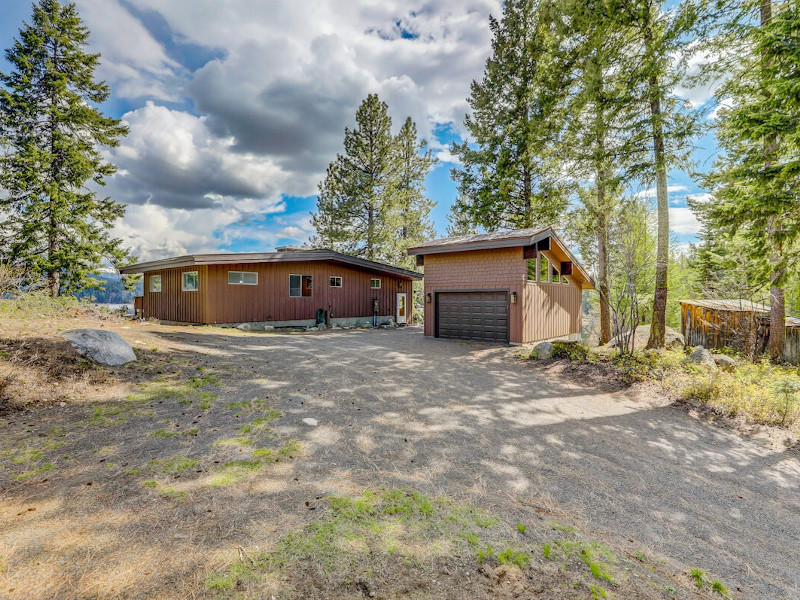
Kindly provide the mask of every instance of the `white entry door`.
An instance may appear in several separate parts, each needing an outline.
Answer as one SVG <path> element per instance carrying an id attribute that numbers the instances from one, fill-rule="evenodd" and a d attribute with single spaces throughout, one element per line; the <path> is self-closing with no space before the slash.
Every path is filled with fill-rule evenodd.
<path id="1" fill-rule="evenodd" d="M 397 293 L 397 316 L 396 320 L 397 324 L 407 324 L 407 293 Z"/>

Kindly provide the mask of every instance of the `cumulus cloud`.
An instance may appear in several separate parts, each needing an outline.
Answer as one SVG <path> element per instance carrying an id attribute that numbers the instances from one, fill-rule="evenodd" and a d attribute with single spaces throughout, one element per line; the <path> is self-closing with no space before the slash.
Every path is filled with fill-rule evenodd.
<path id="1" fill-rule="evenodd" d="M 434 127 L 448 123 L 456 134 L 460 133 L 471 80 L 480 77 L 489 49 L 488 15 L 501 15 L 501 0 L 424 0 L 413 8 L 398 0 L 367 4 L 334 2 L 288 3 L 281 0 L 227 2 L 223 10 L 215 0 L 197 0 L 189 6 L 181 0 L 138 0 L 134 9 L 124 0 L 79 0 L 79 8 L 93 33 L 92 46 L 103 54 L 103 74 L 113 85 L 115 96 L 143 98 L 141 107 L 124 114 L 131 135 L 107 155 L 120 169 L 106 189 L 112 197 L 129 205 L 127 218 L 117 229 L 143 258 L 209 250 L 244 239 L 261 240 L 265 246 L 280 240 L 305 241 L 314 233 L 307 214 L 265 221 L 264 216 L 289 211 L 283 197 L 313 195 L 328 163 L 341 151 L 345 126 L 353 127 L 356 108 L 368 93 L 378 93 L 388 104 L 397 129 L 406 116 L 411 116 L 442 162 L 455 162 L 446 145 L 435 141 Z M 210 60 L 192 68 L 173 59 L 166 48 L 176 39 L 198 47 L 220 49 Z M 140 20 L 144 15 L 158 15 L 159 30 Z"/>
<path id="2" fill-rule="evenodd" d="M 159 100 L 174 101 L 179 98 L 178 79 L 181 66 L 174 60 L 168 57 L 163 47 L 149 32 L 141 22 L 116 0 L 77 0 L 80 15 L 91 32 L 90 46 L 102 54 L 97 76 L 113 85 L 114 96 L 125 98 L 138 98 L 145 97 Z"/>
<path id="3" fill-rule="evenodd" d="M 669 211 L 670 225 L 670 229 L 673 233 L 682 234 L 690 234 L 695 235 L 700 232 L 701 226 L 695 215 L 689 207 L 670 207 Z"/>
<path id="4" fill-rule="evenodd" d="M 634 195 L 638 198 L 643 198 L 647 199 L 652 198 L 656 198 L 657 194 L 657 188 L 650 188 L 640 191 Z M 684 185 L 668 185 L 667 190 L 669 194 L 684 192 L 688 191 L 688 188 Z"/>

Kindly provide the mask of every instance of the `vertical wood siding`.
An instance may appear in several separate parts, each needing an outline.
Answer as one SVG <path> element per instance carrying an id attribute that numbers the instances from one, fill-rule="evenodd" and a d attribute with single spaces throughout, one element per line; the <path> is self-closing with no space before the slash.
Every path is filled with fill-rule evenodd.
<path id="1" fill-rule="evenodd" d="M 144 283 L 143 308 L 145 317 L 154 317 L 162 320 L 195 323 L 203 323 L 206 308 L 207 284 L 207 266 L 197 266 L 162 270 L 145 274 Z M 197 291 L 187 292 L 182 292 L 182 273 L 198 271 L 199 286 Z M 154 275 L 162 275 L 161 292 L 150 292 L 150 278 Z"/>
<path id="2" fill-rule="evenodd" d="M 317 309 L 328 310 L 332 318 L 359 317 L 372 317 L 372 299 L 378 297 L 380 316 L 396 316 L 396 293 L 407 293 L 408 323 L 412 317 L 412 281 L 358 270 L 332 263 L 316 262 L 295 262 L 291 263 L 268 263 L 211 265 L 204 267 L 166 270 L 147 274 L 145 282 L 145 316 L 166 320 L 211 323 L 230 323 L 272 321 L 289 321 L 315 319 Z M 176 282 L 180 291 L 180 275 L 171 272 L 200 270 L 200 294 L 192 292 L 203 298 L 203 302 L 191 311 L 175 309 L 171 302 L 181 301 L 186 309 L 187 301 L 181 294 L 178 298 L 172 293 Z M 290 274 L 313 276 L 312 297 L 289 297 L 289 278 Z M 258 272 L 258 285 L 228 285 L 228 271 Z M 161 294 L 148 292 L 148 276 L 162 273 L 162 290 Z M 342 288 L 331 288 L 328 281 L 331 276 L 342 277 Z M 381 289 L 370 289 L 371 278 L 381 278 Z M 148 299 L 160 295 L 156 300 Z"/>
<path id="3" fill-rule="evenodd" d="M 749 355 L 756 354 L 766 346 L 765 336 L 768 332 L 763 331 L 763 318 L 752 311 L 729 311 L 681 303 L 681 329 L 686 345 L 691 346 L 701 345 L 707 348 L 717 348 L 728 347 L 742 351 Z M 766 320 L 768 326 L 768 316 Z"/>
<path id="4" fill-rule="evenodd" d="M 523 335 L 524 343 L 533 342 L 577 334 L 581 333 L 581 313 L 582 291 L 578 284 L 568 276 L 569 284 L 559 284 L 526 282 L 523 300 Z"/>

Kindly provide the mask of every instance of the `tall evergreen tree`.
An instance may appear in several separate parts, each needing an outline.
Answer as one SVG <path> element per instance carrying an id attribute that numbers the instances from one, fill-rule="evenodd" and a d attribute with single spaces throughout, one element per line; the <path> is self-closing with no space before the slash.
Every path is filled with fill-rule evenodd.
<path id="1" fill-rule="evenodd" d="M 462 166 L 452 170 L 452 177 L 457 182 L 459 193 L 454 210 L 468 216 L 473 223 L 490 231 L 503 228 L 522 228 L 553 224 L 566 208 L 567 194 L 555 151 L 563 120 L 558 112 L 565 89 L 560 83 L 566 72 L 558 50 L 560 19 L 559 1 L 554 0 L 505 0 L 501 21 L 491 17 L 492 47 L 481 82 L 473 81 L 469 101 L 472 112 L 464 119 L 471 138 L 451 149 L 461 160 Z"/>
<path id="2" fill-rule="evenodd" d="M 721 96 L 730 100 L 730 106 L 719 113 L 717 137 L 724 153 L 707 180 L 714 197 L 707 214 L 710 223 L 731 235 L 738 233 L 769 257 L 770 303 L 770 337 L 768 351 L 775 360 L 783 354 L 784 340 L 785 304 L 783 287 L 798 257 L 797 248 L 800 236 L 800 97 L 800 9 L 796 2 L 774 2 L 762 0 L 757 4 L 748 6 L 758 11 L 750 19 L 759 24 L 744 29 L 744 38 L 749 51 L 740 58 L 739 68 L 722 89 Z"/>
<path id="3" fill-rule="evenodd" d="M 4 55 L 11 66 L 10 73 L 0 73 L 0 146 L 0 187 L 4 189 L 0 204 L 4 219 L 0 224 L 0 248 L 5 260 L 17 264 L 31 281 L 45 275 L 51 296 L 83 288 L 91 274 L 107 260 L 116 264 L 130 260 L 120 240 L 110 237 L 108 229 L 124 214 L 124 206 L 108 198 L 98 198 L 86 184 L 104 185 L 104 178 L 115 172 L 115 167 L 102 159 L 99 146 L 113 147 L 128 130 L 119 121 L 104 116 L 95 106 L 109 97 L 109 86 L 93 79 L 100 55 L 86 52 L 89 31 L 82 23 L 74 4 L 61 5 L 57 0 L 40 0 L 33 8 L 32 22 L 21 27 L 18 37 Z"/>
<path id="4" fill-rule="evenodd" d="M 669 245 L 670 240 L 668 190 L 668 172 L 671 167 L 685 167 L 690 161 L 691 143 L 699 128 L 698 115 L 687 102 L 680 101 L 671 91 L 685 78 L 687 64 L 692 55 L 694 36 L 700 24 L 698 9 L 694 0 L 685 0 L 667 9 L 662 0 L 609 0 L 601 13 L 627 40 L 625 57 L 616 67 L 629 75 L 627 84 L 631 92 L 629 108 L 641 116 L 637 119 L 630 119 L 627 135 L 649 149 L 649 156 L 633 162 L 630 168 L 630 175 L 646 182 L 655 182 L 658 219 L 658 233 L 655 287 L 650 335 L 648 347 L 664 347 L 668 285 Z"/>
<path id="5" fill-rule="evenodd" d="M 407 248 L 433 238 L 435 234 L 430 218 L 430 211 L 434 204 L 426 195 L 424 185 L 426 176 L 436 161 L 427 145 L 427 141 L 418 139 L 416 123 L 408 116 L 394 142 L 394 151 L 397 167 L 396 198 L 399 227 L 395 241 L 393 264 L 413 268 L 415 263 L 414 258 L 407 255 Z"/>
<path id="6" fill-rule="evenodd" d="M 356 112 L 356 129 L 345 128 L 344 149 L 328 167 L 326 177 L 319 185 L 317 212 L 312 214 L 312 222 L 318 234 L 312 243 L 373 260 L 392 261 L 394 240 L 399 223 L 395 208 L 397 204 L 397 165 L 388 107 L 376 94 L 369 94 Z"/>
<path id="7" fill-rule="evenodd" d="M 596 274 L 600 311 L 600 343 L 605 344 L 611 339 L 611 317 L 609 301 L 609 237 L 610 219 L 622 197 L 622 186 L 629 178 L 629 167 L 642 157 L 642 144 L 628 135 L 632 119 L 636 118 L 630 106 L 636 102 L 627 83 L 627 73 L 617 68 L 626 50 L 627 36 L 605 13 L 607 7 L 604 0 L 564 0 L 565 14 L 569 16 L 569 28 L 564 37 L 575 41 L 569 45 L 574 58 L 570 83 L 571 92 L 566 101 L 566 128 L 564 144 L 564 156 L 574 178 L 593 183 L 578 193 L 579 202 L 572 211 L 576 227 L 572 233 L 581 246 L 583 256 L 590 259 Z"/>

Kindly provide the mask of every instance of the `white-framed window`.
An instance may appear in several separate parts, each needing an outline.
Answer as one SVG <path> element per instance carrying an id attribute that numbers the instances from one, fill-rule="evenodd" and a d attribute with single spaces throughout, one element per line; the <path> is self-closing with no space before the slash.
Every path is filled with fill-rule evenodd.
<path id="1" fill-rule="evenodd" d="M 307 275 L 291 274 L 289 277 L 289 297 L 311 297 L 313 288 L 313 280 L 311 275 Z"/>
<path id="2" fill-rule="evenodd" d="M 189 272 L 182 272 L 182 291 L 186 292 L 191 291 L 197 291 L 199 288 L 199 276 L 197 271 L 193 271 Z"/>
<path id="3" fill-rule="evenodd" d="M 150 275 L 149 278 L 149 292 L 153 293 L 157 293 L 162 291 L 162 275 Z"/>
<path id="4" fill-rule="evenodd" d="M 228 285 L 258 285 L 258 273 L 256 272 L 228 271 Z"/>
<path id="5" fill-rule="evenodd" d="M 342 277 L 340 276 L 331 276 L 329 279 L 329 286 L 333 288 L 342 288 Z"/>
<path id="6" fill-rule="evenodd" d="M 372 278 L 370 281 L 370 285 L 371 289 L 380 289 L 381 287 L 381 279 L 377 278 Z"/>

